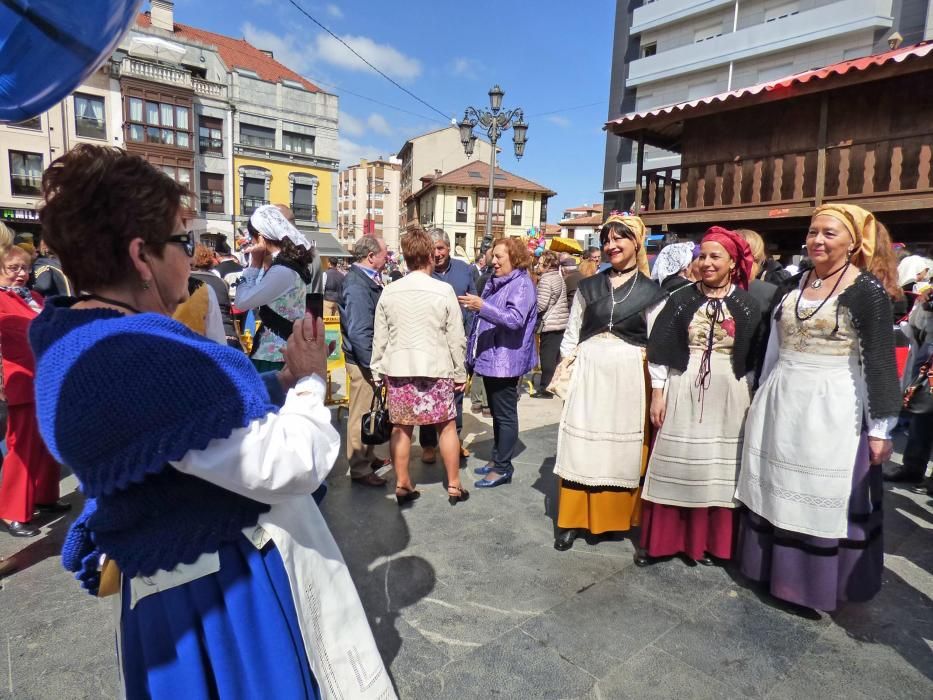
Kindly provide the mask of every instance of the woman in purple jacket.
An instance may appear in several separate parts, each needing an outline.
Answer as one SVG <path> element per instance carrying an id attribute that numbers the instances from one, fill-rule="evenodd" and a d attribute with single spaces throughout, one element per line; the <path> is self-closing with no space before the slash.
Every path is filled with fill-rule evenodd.
<path id="1" fill-rule="evenodd" d="M 485 466 L 474 470 L 485 477 L 474 484 L 478 488 L 489 488 L 510 482 L 514 469 L 511 461 L 518 436 L 517 391 L 519 380 L 538 363 L 533 333 L 537 318 L 536 291 L 528 272 L 532 262 L 531 255 L 519 239 L 497 239 L 493 245 L 493 262 L 494 276 L 487 282 L 481 297 L 468 294 L 457 298 L 464 307 L 476 313 L 467 345 L 467 363 L 470 369 L 482 377 L 493 419 L 494 443 L 492 458 Z"/>

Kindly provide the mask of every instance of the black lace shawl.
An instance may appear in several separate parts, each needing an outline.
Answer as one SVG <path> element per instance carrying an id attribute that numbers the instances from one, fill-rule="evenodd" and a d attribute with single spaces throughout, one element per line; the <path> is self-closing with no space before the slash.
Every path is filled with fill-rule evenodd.
<path id="1" fill-rule="evenodd" d="M 647 346 L 647 358 L 649 362 L 685 372 L 689 361 L 689 346 L 688 333 L 689 325 L 698 309 L 707 301 L 707 297 L 699 292 L 696 285 L 689 285 L 672 293 L 655 321 Z M 741 378 L 756 367 L 762 331 L 761 312 L 758 302 L 745 291 L 737 288 L 723 300 L 735 323 L 735 333 L 732 357 L 733 372 L 736 378 Z"/>
<path id="2" fill-rule="evenodd" d="M 849 309 L 852 323 L 858 337 L 861 364 L 867 387 L 869 415 L 874 419 L 899 415 L 902 399 L 897 373 L 891 302 L 881 282 L 869 272 L 862 271 L 850 287 L 840 294 L 837 310 L 837 327 L 839 307 L 844 306 Z M 781 285 L 775 299 L 775 319 L 780 321 L 783 299 L 796 288 L 807 271 L 803 271 L 789 279 Z"/>

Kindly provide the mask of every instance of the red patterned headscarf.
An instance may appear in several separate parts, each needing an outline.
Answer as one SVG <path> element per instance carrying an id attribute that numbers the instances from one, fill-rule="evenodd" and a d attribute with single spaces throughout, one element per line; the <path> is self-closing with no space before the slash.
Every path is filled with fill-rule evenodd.
<path id="1" fill-rule="evenodd" d="M 719 226 L 712 226 L 704 235 L 702 242 L 712 241 L 721 244 L 736 264 L 735 268 L 732 273 L 731 281 L 742 289 L 747 291 L 749 283 L 754 260 L 750 247 L 743 237 L 735 232 Z"/>

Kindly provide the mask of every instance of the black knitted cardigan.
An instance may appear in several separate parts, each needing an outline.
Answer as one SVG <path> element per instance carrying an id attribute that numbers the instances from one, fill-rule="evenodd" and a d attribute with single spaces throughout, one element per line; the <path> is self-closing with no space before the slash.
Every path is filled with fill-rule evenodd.
<path id="1" fill-rule="evenodd" d="M 674 291 L 655 321 L 647 346 L 647 358 L 649 362 L 685 372 L 689 361 L 689 346 L 688 333 L 689 325 L 697 311 L 709 299 L 698 290 L 697 285 L 693 284 Z M 735 288 L 723 301 L 735 321 L 735 332 L 732 359 L 733 372 L 736 378 L 741 378 L 754 369 L 759 352 L 760 338 L 762 333 L 761 312 L 758 302 L 745 291 Z"/>
<path id="2" fill-rule="evenodd" d="M 843 306 L 849 309 L 851 321 L 858 337 L 861 366 L 867 387 L 869 415 L 874 419 L 899 415 L 902 403 L 902 397 L 897 373 L 891 302 L 881 282 L 869 272 L 862 271 L 853 283 L 839 295 L 839 304 L 837 308 L 837 329 L 839 308 Z M 775 320 L 780 321 L 784 297 L 796 289 L 809 270 L 805 270 L 782 283 L 775 298 Z M 767 348 L 767 341 L 761 347 Z"/>

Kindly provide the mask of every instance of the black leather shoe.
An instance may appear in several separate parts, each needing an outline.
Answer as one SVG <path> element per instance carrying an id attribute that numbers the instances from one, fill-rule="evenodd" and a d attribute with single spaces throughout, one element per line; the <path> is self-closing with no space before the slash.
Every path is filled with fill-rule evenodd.
<path id="1" fill-rule="evenodd" d="M 716 562 L 707 554 L 701 558 L 696 560 L 697 563 L 701 565 L 711 567 L 716 565 Z"/>
<path id="2" fill-rule="evenodd" d="M 571 548 L 578 534 L 576 529 L 562 529 L 555 539 L 554 548 L 559 551 L 565 551 Z"/>
<path id="3" fill-rule="evenodd" d="M 72 509 L 72 505 L 63 501 L 59 500 L 50 504 L 35 504 L 35 509 L 41 513 L 50 513 L 55 514 L 67 512 Z"/>
<path id="4" fill-rule="evenodd" d="M 34 537 L 40 534 L 40 529 L 29 525 L 28 523 L 14 521 L 7 524 L 6 527 L 10 535 L 23 538 Z"/>
<path id="5" fill-rule="evenodd" d="M 650 565 L 653 563 L 653 559 L 647 555 L 644 551 L 640 549 L 636 549 L 633 556 L 633 560 L 635 565 L 642 568 Z"/>
<path id="6" fill-rule="evenodd" d="M 883 480 L 891 482 L 899 482 L 918 483 L 922 482 L 924 476 L 923 472 L 900 465 L 883 472 Z"/>
<path id="7" fill-rule="evenodd" d="M 547 391 L 539 391 L 531 395 L 531 398 L 540 399 L 551 399 L 555 396 L 553 394 Z"/>

